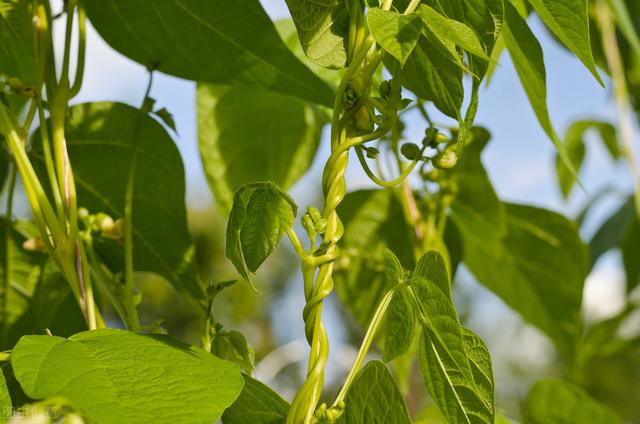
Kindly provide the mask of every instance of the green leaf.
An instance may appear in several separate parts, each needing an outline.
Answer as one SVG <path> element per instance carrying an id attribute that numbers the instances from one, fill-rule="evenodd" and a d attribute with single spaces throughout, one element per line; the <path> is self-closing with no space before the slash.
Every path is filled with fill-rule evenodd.
<path id="1" fill-rule="evenodd" d="M 87 14 L 92 24 L 109 45 L 131 59 L 148 67 L 182 78 L 203 82 L 270 91 L 302 98 L 315 103 L 331 106 L 333 102 L 333 93 L 327 85 L 296 59 L 279 37 L 273 24 L 257 0 L 239 0 L 231 2 L 204 2 L 196 0 L 94 0 L 86 4 Z"/>
<path id="2" fill-rule="evenodd" d="M 224 413 L 222 417 L 223 424 L 281 424 L 285 422 L 289 408 L 289 404 L 278 394 L 262 383 L 248 376 L 243 375 L 245 382 L 242 391 L 236 400 Z"/>
<path id="3" fill-rule="evenodd" d="M 345 66 L 347 58 L 346 54 L 345 39 L 348 33 L 349 17 L 344 0 L 323 0 L 310 2 L 306 0 L 285 0 L 297 29 L 300 42 L 309 59 L 318 65 L 333 69 L 338 69 Z"/>
<path id="4" fill-rule="evenodd" d="M 398 12 L 382 10 L 377 8 L 373 8 L 368 10 L 367 21 L 370 32 L 381 47 L 399 61 L 403 67 L 409 56 L 415 47 L 422 30 L 422 23 L 419 17 L 415 15 L 402 15 Z"/>
<path id="5" fill-rule="evenodd" d="M 432 31 L 440 38 L 454 43 L 458 46 L 482 59 L 489 60 L 489 58 L 477 36 L 472 29 L 463 23 L 446 17 L 442 15 L 432 8 L 423 4 L 417 9 L 416 14 L 420 16 L 427 26 Z"/>
<path id="6" fill-rule="evenodd" d="M 473 138 L 471 143 L 465 150 L 459 162 L 453 171 L 455 184 L 457 191 L 455 199 L 451 206 L 451 217 L 460 233 L 475 237 L 478 243 L 490 244 L 499 241 L 501 236 L 506 233 L 506 214 L 504 210 L 504 205 L 500 201 L 493 187 L 481 160 L 481 155 L 491 136 L 485 128 L 473 127 L 471 131 Z"/>
<path id="7" fill-rule="evenodd" d="M 12 224 L 7 238 L 7 221 L 3 218 L 0 222 L 0 261 L 0 350 L 11 349 L 23 334 L 43 333 L 47 327 L 58 334 L 69 335 L 85 329 L 83 316 L 72 294 L 66 281 L 59 272 L 55 264 L 47 261 L 49 256 L 44 253 L 27 251 L 22 247 L 26 240 L 25 236 L 17 231 L 17 224 Z M 10 278 L 6 277 L 9 262 Z"/>
<path id="8" fill-rule="evenodd" d="M 542 49 L 538 41 L 524 19 L 510 2 L 505 1 L 505 23 L 503 27 L 504 40 L 529 101 L 542 128 L 554 144 L 561 159 L 570 171 L 575 175 L 571 160 L 557 134 L 550 119 L 547 104 L 546 73 Z"/>
<path id="9" fill-rule="evenodd" d="M 565 424 L 582 422 L 596 424 L 622 424 L 622 420 L 607 408 L 596 401 L 580 388 L 562 380 L 548 379 L 537 382 L 530 391 L 528 398 L 528 411 L 534 424 L 545 424 L 550 423 Z"/>
<path id="10" fill-rule="evenodd" d="M 219 208 L 227 214 L 230 210 L 235 189 L 244 184 L 257 181 L 271 181 L 287 191 L 309 168 L 315 156 L 319 144 L 322 128 L 326 121 L 324 116 L 313 106 L 300 100 L 275 93 L 261 93 L 245 89 L 199 84 L 197 92 L 198 131 L 199 145 L 204 171 Z"/>
<path id="11" fill-rule="evenodd" d="M 628 230 L 633 224 L 636 219 L 636 214 L 634 202 L 634 198 L 630 196 L 617 211 L 612 214 L 600 227 L 589 242 L 590 254 L 590 269 L 594 266 L 600 257 L 609 250 L 620 246 Z"/>
<path id="12" fill-rule="evenodd" d="M 431 251 L 421 258 L 412 276 L 411 285 L 418 300 L 423 318 L 423 333 L 420 346 L 420 364 L 427 389 L 437 405 L 451 423 L 469 423 L 473 422 L 494 423 L 493 382 L 488 354 L 481 340 L 468 330 L 463 331 L 451 298 L 449 278 L 443 258 L 435 251 Z"/>
<path id="13" fill-rule="evenodd" d="M 414 265 L 413 238 L 412 229 L 406 222 L 401 205 L 392 190 L 362 190 L 348 194 L 337 209 L 345 229 L 345 233 L 340 243 L 341 255 L 336 264 L 334 274 L 336 291 L 343 304 L 361 326 L 366 327 L 376 308 L 386 291 L 384 268 L 384 253 L 386 248 L 392 251 L 398 256 L 403 267 L 410 270 Z"/>
<path id="14" fill-rule="evenodd" d="M 384 332 L 384 351 L 383 358 L 384 362 L 388 362 L 403 354 L 408 351 L 413 342 L 416 331 L 416 322 L 412 304 L 407 288 L 405 285 L 396 289 L 396 290 L 386 312 Z M 399 260 L 391 251 L 387 249 L 384 254 L 385 264 L 385 283 L 387 290 L 391 290 L 399 284 L 403 284 L 405 280 L 405 273 Z"/>
<path id="15" fill-rule="evenodd" d="M 12 351 L 11 362 L 15 375 L 27 395 L 34 399 L 44 399 L 57 396 L 63 397 L 90 419 L 102 423 L 211 423 L 220 417 L 225 409 L 232 404 L 241 391 L 243 383 L 238 367 L 234 364 L 221 360 L 199 348 L 187 345 L 169 337 L 158 335 L 143 335 L 120 330 L 105 329 L 76 334 L 68 339 L 50 336 L 24 336 Z"/>
<path id="16" fill-rule="evenodd" d="M 250 374 L 254 372 L 254 350 L 248 343 L 246 339 L 242 333 L 238 331 L 229 331 L 220 330 L 216 334 L 213 340 L 212 347 L 212 353 L 218 357 L 224 359 L 237 363 L 243 371 Z"/>
<path id="17" fill-rule="evenodd" d="M 4 376 L 2 372 L 0 372 L 0 411 L 3 411 L 0 415 L 0 423 L 6 423 L 10 417 L 7 411 L 12 411 L 12 403 L 11 399 Z"/>
<path id="18" fill-rule="evenodd" d="M 135 270 L 153 272 L 163 277 L 182 295 L 200 305 L 205 303 L 205 295 L 196 275 L 194 259 L 194 248 L 187 228 L 185 204 L 185 180 L 183 164 L 179 153 L 173 141 L 161 124 L 149 116 L 130 106 L 120 103 L 103 102 L 82 104 L 70 108 L 65 135 L 78 191 L 78 206 L 87 208 L 91 213 L 104 212 L 114 219 L 123 218 L 127 186 L 131 167 L 135 162 L 132 212 L 133 232 L 133 258 Z M 115 270 L 123 269 L 122 246 L 115 241 L 102 239 L 97 246 L 109 266 Z M 36 141 L 33 155 L 39 164 L 40 174 L 46 179 L 41 143 Z"/>
<path id="19" fill-rule="evenodd" d="M 473 232 L 474 225 L 470 221 L 463 225 L 459 216 L 455 218 L 464 242 L 464 262 L 477 279 L 518 312 L 523 318 L 543 331 L 550 337 L 565 358 L 574 358 L 577 341 L 582 333 L 581 308 L 583 287 L 586 274 L 586 249 L 580 238 L 574 223 L 554 212 L 529 206 L 504 203 L 507 221 L 506 234 L 488 239 L 479 236 L 480 232 Z"/>
<path id="20" fill-rule="evenodd" d="M 569 158 L 576 173 L 571 172 L 562 161 L 560 157 L 556 157 L 556 173 L 561 191 L 566 200 L 576 180 L 576 174 L 580 171 L 586 151 L 584 137 L 586 133 L 593 129 L 599 133 L 602 142 L 614 160 L 620 156 L 615 127 L 609 123 L 599 121 L 587 120 L 573 122 L 567 130 L 563 142 Z"/>
<path id="21" fill-rule="evenodd" d="M 634 201 L 634 197 L 630 196 L 624 204 L 606 220 L 596 232 L 589 243 L 590 253 L 590 266 L 592 269 L 602 255 L 612 249 L 619 248 L 622 252 L 623 260 L 627 281 L 627 292 L 631 292 L 640 282 L 640 264 L 637 258 L 640 251 L 640 222 L 637 217 Z"/>
<path id="22" fill-rule="evenodd" d="M 490 56 L 492 52 L 503 25 L 504 16 L 505 12 L 502 0 L 453 0 L 444 2 L 437 0 L 426 0 L 425 3 L 448 18 L 454 19 L 465 24 L 469 27 L 473 29 L 476 35 L 483 45 L 485 52 Z M 483 60 L 475 61 L 471 57 L 471 69 L 474 75 L 481 77 L 485 75 L 489 62 Z"/>
<path id="23" fill-rule="evenodd" d="M 258 268 L 272 252 L 282 238 L 293 226 L 297 210 L 296 205 L 290 197 L 273 183 L 264 182 L 244 185 L 237 189 L 234 196 L 233 205 L 229 218 L 226 233 L 226 244 L 225 253 L 245 280 L 253 286 L 250 273 L 255 273 Z"/>
<path id="24" fill-rule="evenodd" d="M 26 0 L 3 0 L 0 4 L 0 73 L 8 76 L 17 78 L 24 84 L 33 85 L 37 83 L 35 48 L 35 28 L 33 22 L 33 2 Z"/>
<path id="25" fill-rule="evenodd" d="M 592 52 L 591 47 L 589 28 L 588 5 L 586 1 L 580 0 L 529 0 L 536 12 L 551 31 L 566 47 L 576 55 L 593 75 L 600 84 L 604 85 L 597 71 Z"/>
<path id="26" fill-rule="evenodd" d="M 442 43 L 435 35 L 428 37 L 429 31 L 421 35 L 415 48 L 401 71 L 403 85 L 422 99 L 432 101 L 441 112 L 455 119 L 460 119 L 460 110 L 464 97 L 464 91 L 462 83 L 462 69 L 458 64 L 458 60 Z M 393 71 L 393 66 L 386 66 Z"/>
<path id="27" fill-rule="evenodd" d="M 411 422 L 405 401 L 387 367 L 381 361 L 371 361 L 358 373 L 347 394 L 345 401 L 346 407 L 343 415 L 337 423 L 350 424 L 410 424 Z"/>

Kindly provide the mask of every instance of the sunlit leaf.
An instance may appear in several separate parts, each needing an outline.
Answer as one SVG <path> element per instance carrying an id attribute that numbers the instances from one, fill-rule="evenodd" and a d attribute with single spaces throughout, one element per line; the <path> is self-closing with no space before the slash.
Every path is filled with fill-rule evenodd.
<path id="1" fill-rule="evenodd" d="M 199 348 L 187 345 L 166 336 L 137 334 L 120 330 L 105 329 L 77 334 L 68 339 L 52 336 L 24 336 L 12 351 L 11 363 L 17 379 L 28 396 L 34 399 L 44 399 L 57 396 L 64 397 L 83 414 L 99 423 L 210 423 L 216 421 L 240 393 L 243 383 L 238 367 L 230 362 L 221 360 Z"/>

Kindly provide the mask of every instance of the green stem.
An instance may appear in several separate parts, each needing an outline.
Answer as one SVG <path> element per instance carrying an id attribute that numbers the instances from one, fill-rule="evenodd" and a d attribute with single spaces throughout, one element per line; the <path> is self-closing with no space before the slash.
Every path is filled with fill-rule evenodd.
<path id="1" fill-rule="evenodd" d="M 397 285 L 387 292 L 380 302 L 370 322 L 355 360 L 343 385 L 332 405 L 334 407 L 344 400 L 349 389 L 357 373 L 361 367 L 369 350 L 382 323 L 388 307 L 391 302 L 396 291 L 399 287 L 403 287 L 403 285 Z"/>
<path id="2" fill-rule="evenodd" d="M 413 170 L 419 161 L 424 151 L 424 147 L 419 156 L 411 162 L 411 164 L 403 170 L 399 176 L 395 179 L 390 181 L 386 181 L 379 178 L 373 173 L 368 165 L 364 156 L 361 148 L 356 148 L 356 153 L 359 161 L 366 175 L 375 183 L 382 187 L 389 188 L 395 187 L 403 182 Z"/>
<path id="3" fill-rule="evenodd" d="M 71 89 L 70 97 L 75 97 L 79 92 L 82 85 L 85 65 L 86 47 L 86 14 L 84 6 L 84 0 L 79 0 L 78 5 L 78 32 L 79 36 L 78 43 L 78 51 L 76 71 L 73 85 Z"/>
<path id="4" fill-rule="evenodd" d="M 143 115 L 147 113 L 143 109 L 147 99 L 149 96 L 153 82 L 153 72 L 150 72 L 147 86 L 140 109 L 140 118 L 138 121 L 133 142 L 132 150 L 133 154 L 129 166 L 125 198 L 124 215 L 125 267 L 125 307 L 131 323 L 134 326 L 133 331 L 137 331 L 140 325 L 137 310 L 133 299 L 134 285 L 134 263 L 133 252 L 134 248 L 133 237 L 133 203 L 135 187 L 135 177 L 137 165 L 137 147 L 140 128 Z"/>
<path id="5" fill-rule="evenodd" d="M 640 168 L 636 160 L 633 138 L 634 131 L 630 111 L 630 99 L 624 71 L 624 66 L 618 45 L 613 17 L 607 1 L 599 0 L 597 4 L 597 14 L 601 27 L 604 51 L 608 66 L 611 73 L 617 110 L 618 125 L 620 133 L 619 139 L 621 144 L 621 151 L 627 163 L 633 180 L 635 196 L 636 214 L 640 220 Z"/>

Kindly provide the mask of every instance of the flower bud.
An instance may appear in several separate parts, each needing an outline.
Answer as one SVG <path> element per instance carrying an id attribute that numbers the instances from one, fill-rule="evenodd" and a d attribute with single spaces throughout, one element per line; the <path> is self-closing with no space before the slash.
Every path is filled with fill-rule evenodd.
<path id="1" fill-rule="evenodd" d="M 457 163 L 458 157 L 456 152 L 451 149 L 447 149 L 434 158 L 433 164 L 436 168 L 441 169 L 450 169 L 454 167 Z"/>

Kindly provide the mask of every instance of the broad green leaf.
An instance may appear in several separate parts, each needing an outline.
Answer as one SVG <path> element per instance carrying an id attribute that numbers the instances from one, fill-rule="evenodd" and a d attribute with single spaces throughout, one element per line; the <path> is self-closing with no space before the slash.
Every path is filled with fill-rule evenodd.
<path id="1" fill-rule="evenodd" d="M 405 220 L 401 205 L 392 190 L 362 190 L 348 194 L 337 210 L 345 228 L 345 233 L 340 243 L 341 255 L 336 263 L 334 278 L 337 293 L 345 307 L 362 327 L 366 327 L 376 308 L 386 291 L 384 268 L 384 254 L 386 247 L 396 254 L 404 268 L 411 269 L 414 265 L 413 238 L 412 229 Z"/>
<path id="2" fill-rule="evenodd" d="M 258 268 L 272 252 L 282 238 L 293 226 L 297 210 L 296 205 L 290 197 L 274 184 L 265 182 L 248 184 L 242 186 L 236 190 L 227 226 L 225 254 L 229 258 L 243 278 L 252 284 L 250 273 L 255 273 Z"/>
<path id="3" fill-rule="evenodd" d="M 24 84 L 31 85 L 36 84 L 37 77 L 36 72 L 35 41 L 35 30 L 33 20 L 34 13 L 33 8 L 34 3 L 28 0 L 1 0 L 0 5 L 0 74 L 17 78 Z"/>
<path id="4" fill-rule="evenodd" d="M 587 262 L 586 249 L 580 238 L 574 223 L 562 216 L 550 211 L 533 207 L 504 203 L 507 220 L 506 234 L 487 239 L 478 236 L 478 232 L 473 231 L 474 226 L 470 221 L 465 225 L 459 225 L 464 243 L 464 262 L 479 281 L 501 298 L 527 321 L 537 327 L 548 335 L 566 359 L 574 358 L 577 341 L 582 333 L 581 309 L 583 285 L 586 276 Z"/>
<path id="5" fill-rule="evenodd" d="M 474 237 L 478 243 L 484 243 L 488 245 L 499 240 L 506 231 L 506 215 L 503 205 L 498 198 L 481 160 L 481 155 L 491 136 L 485 128 L 475 127 L 471 131 L 473 138 L 471 144 L 465 149 L 459 162 L 453 171 L 457 190 L 455 201 L 451 204 L 451 216 L 459 233 Z"/>
<path id="6" fill-rule="evenodd" d="M 403 354 L 408 351 L 413 342 L 416 331 L 415 315 L 409 294 L 407 289 L 404 285 L 396 289 L 396 290 L 386 312 L 384 332 L 384 353 L 383 358 L 384 362 L 388 362 Z M 399 260 L 391 251 L 387 249 L 384 254 L 385 264 L 385 283 L 387 290 L 391 290 L 399 284 L 403 284 L 405 280 L 405 273 Z"/>
<path id="7" fill-rule="evenodd" d="M 94 421 L 102 423 L 211 423 L 220 417 L 225 409 L 230 406 L 241 392 L 243 381 L 237 365 L 221 360 L 199 348 L 187 345 L 166 336 L 137 334 L 121 330 L 105 329 L 76 334 L 68 339 L 51 336 L 23 336 L 11 354 L 11 363 L 17 379 L 28 396 L 34 399 L 44 399 L 57 396 L 64 397 L 79 411 Z"/>
<path id="8" fill-rule="evenodd" d="M 590 254 L 590 263 L 592 268 L 601 256 L 609 250 L 620 246 L 628 230 L 633 224 L 636 219 L 636 214 L 633 196 L 629 197 L 616 212 L 613 213 L 600 227 L 589 242 Z"/>
<path id="9" fill-rule="evenodd" d="M 374 38 L 381 47 L 390 54 L 404 66 L 409 56 L 413 50 L 420 36 L 423 24 L 419 17 L 415 15 L 404 15 L 394 11 L 387 11 L 376 8 L 373 8 L 368 10 L 367 21 L 369 29 Z"/>
<path id="10" fill-rule="evenodd" d="M 411 284 L 420 305 L 421 314 L 424 320 L 420 349 L 420 364 L 427 389 L 437 405 L 451 423 L 468 423 L 475 422 L 492 423 L 494 418 L 493 384 L 488 353 L 481 340 L 468 330 L 462 331 L 451 297 L 450 283 L 443 258 L 438 253 L 431 251 L 421 258 L 412 276 Z"/>
<path id="11" fill-rule="evenodd" d="M 257 0 L 242 0 L 218 2 L 206 2 L 194 0 L 94 0 L 86 3 L 87 14 L 92 24 L 109 45 L 131 59 L 148 67 L 182 78 L 203 82 L 270 91 L 302 98 L 315 103 L 331 106 L 333 102 L 333 93 L 327 85 L 296 59 L 279 37 L 273 24 Z"/>
<path id="12" fill-rule="evenodd" d="M 42 333 L 48 328 L 59 334 L 68 335 L 84 330 L 84 319 L 67 283 L 59 272 L 55 263 L 47 262 L 48 256 L 43 252 L 31 252 L 24 249 L 25 236 L 16 230 L 17 224 L 12 223 L 8 238 L 6 220 L 2 219 L 0 223 L 0 301 L 0 350 L 11 349 L 23 334 Z M 8 279 L 7 269 L 11 271 Z"/>
<path id="13" fill-rule="evenodd" d="M 346 407 L 343 415 L 337 422 L 344 424 L 410 424 L 411 422 L 406 404 L 390 372 L 381 361 L 371 361 L 358 373 L 347 394 L 345 401 Z"/>
<path id="14" fill-rule="evenodd" d="M 483 44 L 485 52 L 490 56 L 492 52 L 503 25 L 504 16 L 505 12 L 502 0 L 453 0 L 449 1 L 427 0 L 424 2 L 445 16 L 463 23 L 474 30 L 478 38 Z M 480 77 L 484 76 L 487 70 L 488 62 L 483 60 L 478 61 L 471 58 L 471 69 L 474 74 Z"/>
<path id="15" fill-rule="evenodd" d="M 636 422 L 640 412 L 640 392 L 635 389 L 640 378 L 640 342 L 637 331 L 632 338 L 610 337 L 600 344 L 597 351 L 582 366 L 580 378 L 581 386 L 600 402 L 615 411 L 627 423 Z M 628 327 L 628 323 L 632 322 L 634 318 L 630 318 L 624 325 Z"/>
<path id="16" fill-rule="evenodd" d="M 434 36 L 428 37 L 422 34 L 401 72 L 403 85 L 422 99 L 432 101 L 441 112 L 455 119 L 460 119 L 460 110 L 464 97 L 464 91 L 462 83 L 462 69 L 458 64 L 457 58 L 444 47 L 441 41 Z M 392 70 L 392 66 L 387 66 Z"/>
<path id="17" fill-rule="evenodd" d="M 0 415 L 0 423 L 6 423 L 10 417 L 7 412 L 12 410 L 12 403 L 10 395 L 4 376 L 2 372 L 0 372 L 0 411 L 3 411 Z"/>
<path id="18" fill-rule="evenodd" d="M 432 8 L 423 4 L 418 8 L 416 12 L 422 19 L 431 31 L 433 31 L 439 38 L 453 42 L 458 46 L 482 59 L 489 60 L 489 58 L 477 36 L 472 29 L 463 23 L 446 17 L 442 15 Z"/>
<path id="19" fill-rule="evenodd" d="M 286 190 L 292 186 L 308 169 L 316 154 L 325 118 L 315 107 L 298 99 L 278 94 L 230 87 L 199 84 L 197 91 L 198 134 L 200 153 L 204 171 L 219 208 L 227 215 L 230 210 L 235 189 L 247 183 L 258 181 L 271 181 Z"/>
<path id="20" fill-rule="evenodd" d="M 633 195 L 627 199 L 627 200 L 621 207 L 606 220 L 596 232 L 589 243 L 590 253 L 590 264 L 591 268 L 595 265 L 600 257 L 609 250 L 619 248 L 622 252 L 623 260 L 627 281 L 627 292 L 633 290 L 640 282 L 640 263 L 638 260 L 638 252 L 640 252 L 640 223 L 637 217 Z"/>
<path id="21" fill-rule="evenodd" d="M 299 0 L 285 0 L 297 29 L 300 43 L 310 60 L 321 66 L 333 69 L 338 69 L 345 66 L 347 57 L 346 52 L 345 39 L 348 33 L 349 17 L 344 0 L 321 0 L 317 1 Z"/>
<path id="22" fill-rule="evenodd" d="M 551 31 L 564 45 L 578 57 L 601 85 L 603 84 L 596 67 L 591 49 L 589 26 L 588 5 L 586 1 L 580 0 L 529 0 L 536 12 Z"/>
<path id="23" fill-rule="evenodd" d="M 563 142 L 570 160 L 575 170 L 575 174 L 571 172 L 559 157 L 556 157 L 556 173 L 561 191 L 566 200 L 576 180 L 576 174 L 580 171 L 586 151 L 584 137 L 590 130 L 597 130 L 601 140 L 613 159 L 617 159 L 620 155 L 615 127 L 609 123 L 599 121 L 587 120 L 573 122 L 567 130 Z"/>
<path id="24" fill-rule="evenodd" d="M 229 331 L 219 330 L 214 337 L 212 345 L 212 353 L 218 357 L 224 359 L 237 363 L 244 372 L 251 374 L 254 370 L 254 350 L 248 343 L 246 339 L 242 333 L 238 331 Z"/>
<path id="25" fill-rule="evenodd" d="M 233 404 L 223 413 L 222 420 L 223 424 L 282 424 L 286 421 L 289 405 L 281 396 L 262 383 L 248 376 L 244 375 L 244 386 L 239 396 Z"/>
<path id="26" fill-rule="evenodd" d="M 549 116 L 547 101 L 546 73 L 542 49 L 538 41 L 524 19 L 510 2 L 505 1 L 505 21 L 503 27 L 504 40 L 529 101 L 542 128 L 554 144 L 561 159 L 570 171 L 575 174 L 571 161 L 553 126 Z"/>
<path id="27" fill-rule="evenodd" d="M 599 403 L 580 388 L 568 382 L 554 379 L 548 379 L 537 382 L 530 391 L 528 398 L 528 412 L 534 424 L 546 424 L 550 423 L 559 424 L 586 423 L 595 424 L 622 424 L 622 420 L 607 408 Z"/>
<path id="28" fill-rule="evenodd" d="M 198 304 L 204 304 L 205 295 L 196 275 L 194 260 L 194 250 L 187 228 L 185 204 L 185 180 L 183 164 L 179 153 L 173 141 L 161 124 L 149 116 L 130 106 L 120 103 L 103 102 L 83 104 L 70 108 L 65 136 L 78 190 L 78 206 L 87 208 L 91 213 L 104 212 L 115 220 L 124 216 L 125 199 L 130 170 L 134 170 L 132 215 L 133 229 L 133 258 L 135 270 L 153 272 L 163 277 L 182 295 Z M 115 270 L 123 269 L 122 245 L 110 240 L 101 240 L 98 247 L 108 265 Z M 46 175 L 40 142 L 36 142 L 33 156 L 40 165 L 41 175 Z"/>

